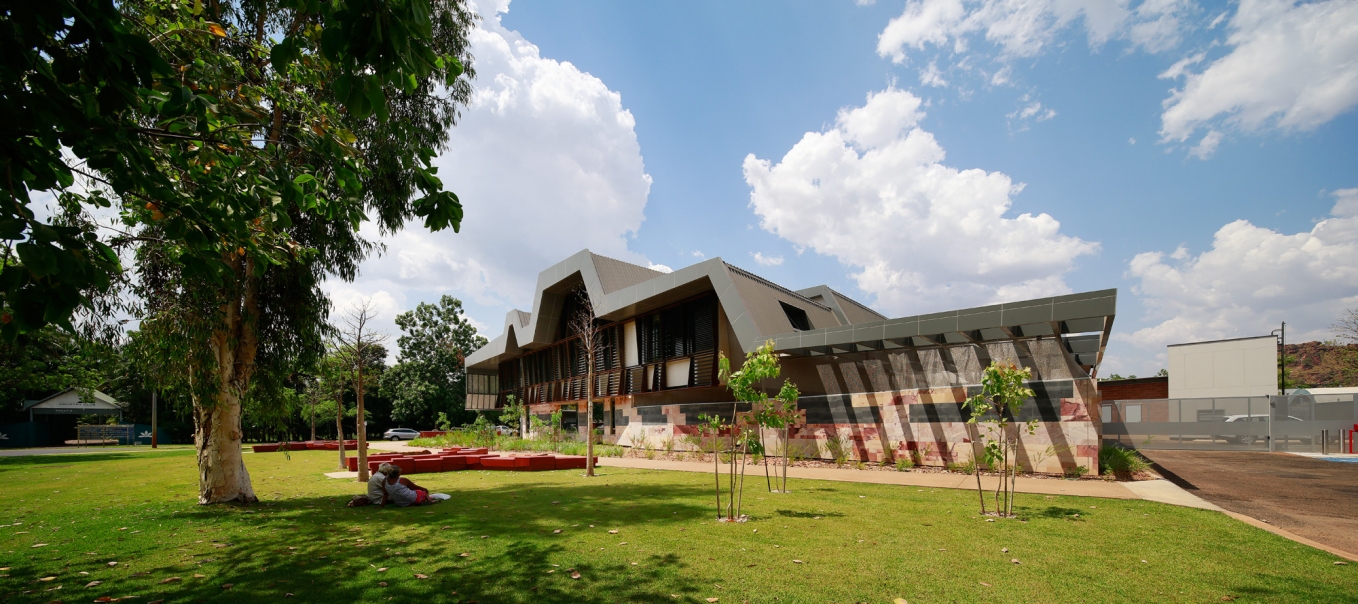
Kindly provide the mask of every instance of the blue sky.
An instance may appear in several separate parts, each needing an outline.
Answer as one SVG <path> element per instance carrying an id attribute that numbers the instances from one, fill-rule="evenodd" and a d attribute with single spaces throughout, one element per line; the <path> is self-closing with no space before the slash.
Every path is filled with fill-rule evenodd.
<path id="1" fill-rule="evenodd" d="M 793 288 L 826 283 L 894 317 L 1074 291 L 1119 288 L 1119 316 L 1103 373 L 1151 373 L 1163 365 L 1165 343 L 1265 334 L 1285 319 L 1296 338 L 1325 339 L 1339 311 L 1358 306 L 1358 59 L 1358 3 L 1348 0 L 1295 4 L 1283 1 L 1203 2 L 1160 0 L 1124 3 L 1027 0 L 947 0 L 854 2 L 558 2 L 514 0 L 511 5 L 481 3 L 482 29 L 475 38 L 478 93 L 440 162 L 446 184 L 463 198 L 469 216 L 461 235 L 406 232 L 387 238 L 388 254 L 370 261 L 357 283 L 330 285 L 338 302 L 371 296 L 389 316 L 446 293 L 463 299 L 472 318 L 493 338 L 510 307 L 528 308 L 536 272 L 583 247 L 630 261 L 678 267 L 715 255 Z"/>

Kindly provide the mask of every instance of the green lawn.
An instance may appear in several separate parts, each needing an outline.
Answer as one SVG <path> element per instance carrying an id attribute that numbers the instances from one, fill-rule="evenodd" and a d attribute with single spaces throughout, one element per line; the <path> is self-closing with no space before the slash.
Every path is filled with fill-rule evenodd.
<path id="1" fill-rule="evenodd" d="M 1352 601 L 1358 591 L 1358 565 L 1334 566 L 1335 558 L 1213 513 L 1146 502 L 1022 495 L 1018 509 L 1027 520 L 987 522 L 976 515 L 975 492 L 794 480 L 790 495 L 768 495 L 759 476 L 750 476 L 745 503 L 753 521 L 741 525 L 715 523 L 710 475 L 600 468 L 603 476 L 587 480 L 577 471 L 530 473 L 468 472 L 413 476 L 419 483 L 453 495 L 453 501 L 419 509 L 343 508 L 361 485 L 322 477 L 335 463 L 332 452 L 246 455 L 262 504 L 247 507 L 195 506 L 195 469 L 190 451 L 151 455 L 118 453 L 0 459 L 0 569 L 0 602 L 92 602 L 101 597 L 139 596 L 132 602 L 273 601 L 291 593 L 295 602 L 705 602 L 887 602 L 993 601 L 1006 602 L 1153 601 L 1219 602 L 1226 595 L 1241 601 Z"/>

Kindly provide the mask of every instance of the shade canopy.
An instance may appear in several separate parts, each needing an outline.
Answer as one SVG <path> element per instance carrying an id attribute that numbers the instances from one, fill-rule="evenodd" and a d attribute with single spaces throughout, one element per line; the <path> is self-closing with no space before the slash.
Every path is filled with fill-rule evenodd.
<path id="1" fill-rule="evenodd" d="M 115 399 L 108 395 L 96 390 L 88 391 L 88 395 L 82 397 L 81 392 L 74 387 L 37 401 L 27 401 L 24 408 L 32 415 L 120 415 L 123 409 Z"/>

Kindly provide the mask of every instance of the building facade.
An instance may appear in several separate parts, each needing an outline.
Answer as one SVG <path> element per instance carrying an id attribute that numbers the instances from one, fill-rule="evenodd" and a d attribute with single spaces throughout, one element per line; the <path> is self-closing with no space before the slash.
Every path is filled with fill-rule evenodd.
<path id="1" fill-rule="evenodd" d="M 1115 315 L 1116 289 L 890 319 L 824 285 L 793 291 L 715 258 L 667 274 L 583 251 L 540 273 L 531 312 L 513 310 L 506 317 L 504 333 L 466 358 L 469 409 L 497 409 L 513 394 L 544 420 L 558 410 L 567 424 L 583 423 L 587 382 L 584 351 L 565 325 L 579 309 L 581 291 L 592 304 L 602 343 L 595 367 L 595 418 L 607 442 L 627 446 L 696 450 L 698 417 L 705 414 L 729 417 L 741 410 L 717 376 L 717 359 L 724 354 L 737 366 L 747 353 L 772 340 L 780 359 L 782 378 L 765 386 L 773 393 L 785 378 L 799 386 L 801 420 L 793 429 L 788 449 L 794 456 L 881 462 L 908 455 L 933 466 L 969 461 L 976 435 L 962 402 L 980 391 L 981 371 L 992 362 L 1012 363 L 1032 369 L 1035 397 L 1024 406 L 1018 420 L 1037 419 L 1037 432 L 1023 437 L 1020 455 L 1025 468 L 1058 473 L 1081 466 L 1096 472 L 1100 430 L 1096 373 Z"/>

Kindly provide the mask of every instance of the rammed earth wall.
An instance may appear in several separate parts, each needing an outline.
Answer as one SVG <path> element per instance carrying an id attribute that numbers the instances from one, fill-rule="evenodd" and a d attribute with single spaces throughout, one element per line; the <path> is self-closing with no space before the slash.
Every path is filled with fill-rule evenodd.
<path id="1" fill-rule="evenodd" d="M 969 415 L 962 402 L 980 392 L 981 370 L 992 361 L 1014 363 L 1031 369 L 1034 379 L 1027 384 L 1036 394 L 1023 406 L 1018 421 L 1037 420 L 1034 434 L 1023 433 L 1019 455 L 1023 467 L 1056 474 L 1081 466 L 1096 473 L 1101 430 L 1098 411 L 1100 398 L 1095 382 L 1061 349 L 1059 341 L 1048 339 L 783 359 L 783 376 L 797 384 L 804 394 L 797 403 L 803 419 L 792 431 L 790 450 L 795 456 L 832 459 L 840 449 L 853 461 L 878 462 L 909 456 L 934 467 L 971 460 L 977 429 L 966 424 Z M 719 415 L 729 421 L 733 411 L 732 402 L 665 402 L 667 392 L 647 395 L 641 400 L 621 396 L 606 401 L 601 415 L 606 441 L 626 446 L 694 451 L 699 445 L 696 436 L 701 414 Z M 530 411 L 545 418 L 557 407 L 579 409 L 582 423 L 584 406 L 569 403 L 530 405 Z M 781 435 L 771 432 L 765 438 L 775 453 L 782 451 Z M 768 384 L 769 392 L 777 391 L 777 384 Z M 743 404 L 734 411 L 749 411 Z"/>

